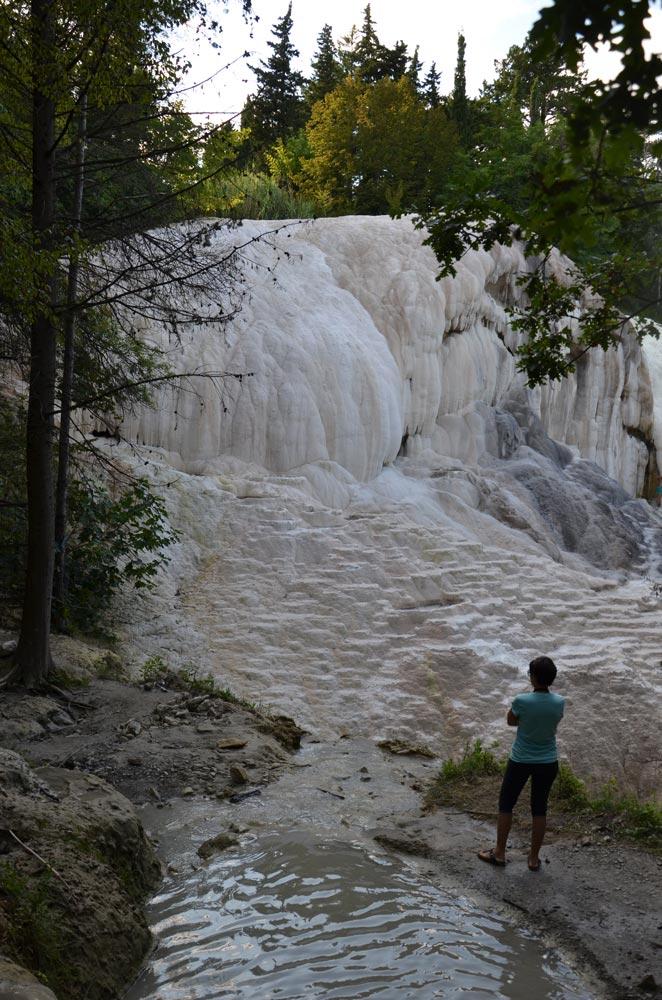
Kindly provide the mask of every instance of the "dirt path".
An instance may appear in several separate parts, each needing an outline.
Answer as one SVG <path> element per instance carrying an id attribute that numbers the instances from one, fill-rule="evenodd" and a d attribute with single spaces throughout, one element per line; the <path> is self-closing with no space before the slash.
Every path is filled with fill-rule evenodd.
<path id="1" fill-rule="evenodd" d="M 290 752 L 298 740 L 296 729 L 286 722 L 267 723 L 242 706 L 186 692 L 141 689 L 110 681 L 95 681 L 71 703 L 56 697 L 29 698 L 4 692 L 0 701 L 0 743 L 24 755 L 33 767 L 49 764 L 93 771 L 111 782 L 137 805 L 151 803 L 149 825 L 158 834 L 160 809 L 164 827 L 170 806 L 188 799 L 192 807 L 215 815 L 220 830 L 234 821 L 238 828 L 258 830 L 295 822 L 325 835 L 372 838 L 389 849 L 424 857 L 437 872 L 440 882 L 483 901 L 544 936 L 561 949 L 590 984 L 595 996 L 614 1000 L 660 994 L 662 981 L 662 858 L 595 837 L 579 838 L 552 831 L 541 873 L 532 875 L 526 867 L 526 832 L 515 827 L 511 841 L 510 863 L 503 871 L 478 862 L 476 851 L 492 842 L 492 818 L 472 818 L 454 808 L 423 815 L 421 793 L 434 774 L 437 763 L 414 756 L 398 756 L 379 750 L 371 740 L 342 739 L 334 743 L 318 743 L 310 733 L 297 753 Z M 160 850 L 166 863 L 173 848 L 163 839 Z"/>

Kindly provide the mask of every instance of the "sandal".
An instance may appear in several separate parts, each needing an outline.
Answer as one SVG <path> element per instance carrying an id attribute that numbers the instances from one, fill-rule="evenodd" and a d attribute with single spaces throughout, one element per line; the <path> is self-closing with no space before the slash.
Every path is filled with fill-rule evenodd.
<path id="1" fill-rule="evenodd" d="M 506 861 L 495 858 L 494 849 L 491 849 L 478 852 L 479 859 L 489 864 L 499 867 L 506 867 Z"/>
<path id="2" fill-rule="evenodd" d="M 535 865 L 532 865 L 529 861 L 528 863 L 528 867 L 529 871 L 533 872 L 537 872 L 540 871 L 541 867 L 541 860 L 539 859 Z"/>

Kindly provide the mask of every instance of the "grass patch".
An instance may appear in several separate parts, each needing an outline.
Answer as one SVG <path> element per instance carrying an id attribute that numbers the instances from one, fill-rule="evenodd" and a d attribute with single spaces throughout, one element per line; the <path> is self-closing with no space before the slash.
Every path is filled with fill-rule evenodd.
<path id="1" fill-rule="evenodd" d="M 159 654 L 146 660 L 139 674 L 139 683 L 144 686 L 159 686 L 165 689 L 189 692 L 196 695 L 206 695 L 244 708 L 257 714 L 267 716 L 269 713 L 255 703 L 237 696 L 227 687 L 221 687 L 211 673 L 201 675 L 196 667 L 186 665 L 177 669 L 171 668 Z"/>
<path id="2" fill-rule="evenodd" d="M 584 783 L 567 763 L 561 763 L 550 797 L 551 810 L 560 833 L 573 836 L 582 833 L 602 838 L 608 837 L 637 844 L 657 853 L 662 852 L 662 805 L 652 802 L 642 802 L 633 795 L 624 794 L 612 780 L 598 795 L 591 794 Z M 477 740 L 472 744 L 467 744 L 459 760 L 451 759 L 445 761 L 424 795 L 424 806 L 428 811 L 440 806 L 454 806 L 474 815 L 496 815 L 500 781 L 507 761 L 496 756 L 491 748 L 486 748 L 482 741 Z M 519 811 L 528 822 L 528 805 L 521 798 Z"/>
<path id="3" fill-rule="evenodd" d="M 591 799 L 584 783 L 572 770 L 570 766 L 564 763 L 560 763 L 558 776 L 552 788 L 551 801 L 564 811 L 571 812 L 581 812 L 591 808 Z"/>
<path id="4" fill-rule="evenodd" d="M 492 750 L 499 744 L 493 744 L 491 748 L 486 748 L 481 740 L 477 740 L 472 744 L 467 743 L 459 760 L 451 758 L 444 762 L 425 795 L 424 804 L 427 809 L 458 802 L 458 795 L 462 798 L 467 786 L 475 785 L 480 779 L 487 777 L 501 776 L 505 768 L 505 761 L 497 757 Z"/>

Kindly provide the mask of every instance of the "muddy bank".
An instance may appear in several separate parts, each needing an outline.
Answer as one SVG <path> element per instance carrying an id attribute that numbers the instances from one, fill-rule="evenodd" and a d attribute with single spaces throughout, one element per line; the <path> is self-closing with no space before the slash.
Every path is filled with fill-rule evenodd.
<path id="1" fill-rule="evenodd" d="M 162 682 L 142 687 L 108 679 L 88 678 L 83 686 L 72 689 L 55 688 L 38 696 L 15 690 L 0 690 L 0 863 L 0 977 L 2 1000 L 48 998 L 50 986 L 59 1000 L 112 1000 L 135 973 L 151 944 L 143 905 L 161 877 L 161 865 L 133 807 L 148 801 L 163 809 L 173 797 L 237 800 L 257 793 L 283 769 L 301 735 L 295 724 L 284 718 L 270 718 L 249 706 L 236 704 L 213 692 L 172 689 Z"/>
<path id="2" fill-rule="evenodd" d="M 544 859 L 541 871 L 533 874 L 527 867 L 528 831 L 524 823 L 518 824 L 510 835 L 508 864 L 503 870 L 478 861 L 477 850 L 494 845 L 494 823 L 458 815 L 451 809 L 442 809 L 432 815 L 401 817 L 395 824 L 377 831 L 377 840 L 386 847 L 435 861 L 445 877 L 458 881 L 464 893 L 486 895 L 501 912 L 510 911 L 524 927 L 542 933 L 546 941 L 561 949 L 592 987 L 595 996 L 613 1000 L 662 995 L 662 860 L 647 852 L 587 834 L 566 836 L 552 831 L 542 853 Z"/>

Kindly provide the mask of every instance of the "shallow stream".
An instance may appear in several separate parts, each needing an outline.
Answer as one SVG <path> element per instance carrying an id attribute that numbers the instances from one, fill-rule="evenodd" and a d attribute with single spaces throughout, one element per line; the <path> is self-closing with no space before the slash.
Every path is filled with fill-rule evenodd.
<path id="1" fill-rule="evenodd" d="M 407 998 L 457 1000 L 533 1000 L 589 1000 L 589 994 L 561 958 L 534 938 L 512 928 L 502 918 L 483 911 L 467 898 L 451 897 L 422 874 L 415 866 L 358 844 L 313 840 L 306 834 L 261 836 L 239 851 L 218 858 L 189 875 L 170 880 L 151 907 L 151 922 L 159 944 L 146 971 L 128 994 L 126 1000 L 305 1000 L 403 1000 Z"/>
<path id="2" fill-rule="evenodd" d="M 126 995 L 128 1000 L 353 1000 L 594 1000 L 591 992 L 558 953 L 483 902 L 466 896 L 428 862 L 383 851 L 371 840 L 375 821 L 420 808 L 420 799 L 408 782 L 428 772 L 430 763 L 409 761 L 398 768 L 367 741 L 342 741 L 335 746 L 308 745 L 298 754 L 298 763 L 278 781 L 233 808 L 204 800 L 174 803 L 164 810 L 146 809 L 143 820 L 161 839 L 161 853 L 175 867 L 150 907 L 149 916 L 157 944 L 145 970 Z M 239 845 L 201 864 L 194 847 L 232 825 L 244 831 Z"/>

